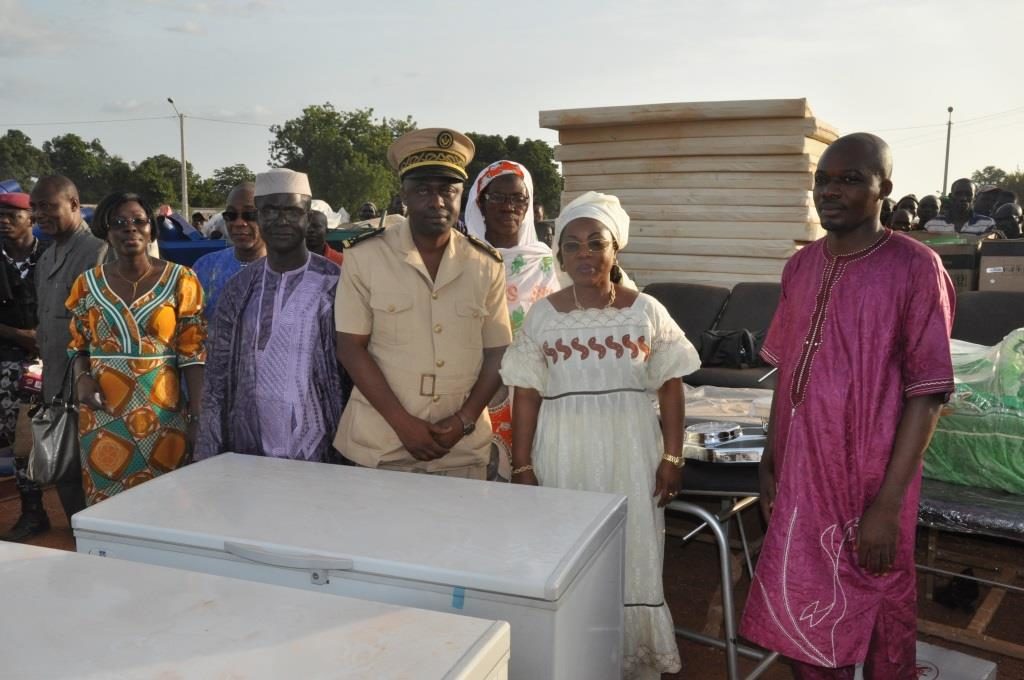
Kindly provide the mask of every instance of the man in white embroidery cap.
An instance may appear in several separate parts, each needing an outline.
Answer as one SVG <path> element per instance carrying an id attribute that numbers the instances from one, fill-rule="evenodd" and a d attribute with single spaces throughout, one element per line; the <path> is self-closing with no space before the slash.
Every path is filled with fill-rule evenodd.
<path id="1" fill-rule="evenodd" d="M 267 255 L 228 280 L 211 324 L 207 348 L 210 369 L 206 374 L 202 416 L 196 449 L 197 460 L 228 451 L 285 458 L 319 461 L 332 460 L 331 438 L 342 409 L 339 372 L 335 356 L 333 307 L 339 272 L 336 265 L 306 249 L 306 233 L 310 217 L 311 191 L 307 176 L 284 168 L 256 175 L 255 204 Z"/>

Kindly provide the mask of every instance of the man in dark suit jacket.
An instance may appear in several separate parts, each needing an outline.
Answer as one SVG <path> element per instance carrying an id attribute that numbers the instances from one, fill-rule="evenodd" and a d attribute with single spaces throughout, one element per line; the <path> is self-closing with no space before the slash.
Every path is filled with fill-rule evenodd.
<path id="1" fill-rule="evenodd" d="M 69 398 L 68 394 L 62 394 L 62 380 L 69 362 L 67 350 L 70 339 L 69 324 L 72 316 L 64 306 L 72 285 L 79 275 L 97 264 L 99 251 L 105 243 L 94 236 L 81 216 L 78 190 L 70 180 L 61 176 L 48 176 L 40 179 L 32 191 L 30 201 L 33 218 L 42 230 L 53 238 L 54 243 L 39 259 L 35 275 L 38 320 L 37 339 L 40 356 L 43 362 L 43 395 L 46 402 L 59 395 Z M 80 468 L 73 466 L 74 473 L 56 485 L 67 518 L 85 507 Z"/>

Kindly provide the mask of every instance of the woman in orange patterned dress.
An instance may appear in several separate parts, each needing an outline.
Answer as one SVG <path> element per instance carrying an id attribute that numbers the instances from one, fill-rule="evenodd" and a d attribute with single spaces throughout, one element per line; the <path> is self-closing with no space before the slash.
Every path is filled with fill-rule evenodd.
<path id="1" fill-rule="evenodd" d="M 106 197 L 97 207 L 92 228 L 104 235 L 117 259 L 81 274 L 73 285 L 65 305 L 71 314 L 69 351 L 75 354 L 74 390 L 79 404 L 79 428 L 84 490 L 89 506 L 186 463 L 195 434 L 201 397 L 206 330 L 202 315 L 203 296 L 201 284 L 189 268 L 150 257 L 146 252 L 154 233 L 154 216 L 148 205 L 136 194 L 119 193 Z M 185 405 L 179 375 L 185 376 L 189 398 Z"/>

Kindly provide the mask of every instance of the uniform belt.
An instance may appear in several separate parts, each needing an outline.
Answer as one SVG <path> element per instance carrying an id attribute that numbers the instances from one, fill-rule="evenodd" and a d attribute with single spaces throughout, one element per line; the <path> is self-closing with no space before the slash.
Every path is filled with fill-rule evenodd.
<path id="1" fill-rule="evenodd" d="M 464 377 L 456 376 L 439 376 L 435 374 L 421 374 L 419 377 L 419 396 L 428 397 L 441 395 L 462 394 L 469 392 L 471 390 L 475 380 L 468 380 Z"/>

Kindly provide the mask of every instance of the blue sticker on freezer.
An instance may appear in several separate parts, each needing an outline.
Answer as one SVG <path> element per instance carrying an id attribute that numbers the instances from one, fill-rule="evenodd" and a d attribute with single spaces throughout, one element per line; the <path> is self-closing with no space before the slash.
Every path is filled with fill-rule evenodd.
<path id="1" fill-rule="evenodd" d="M 461 610 L 464 606 L 465 594 L 465 589 L 461 587 L 457 587 L 453 589 L 452 600 L 452 608 Z"/>

